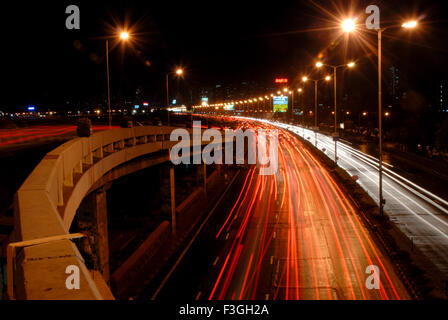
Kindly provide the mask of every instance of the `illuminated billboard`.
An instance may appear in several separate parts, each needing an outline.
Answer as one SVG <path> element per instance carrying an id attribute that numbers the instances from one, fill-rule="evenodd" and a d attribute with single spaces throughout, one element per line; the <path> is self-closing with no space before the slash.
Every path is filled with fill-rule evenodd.
<path id="1" fill-rule="evenodd" d="M 224 105 L 223 109 L 227 111 L 234 111 L 235 109 L 235 105 L 233 104 L 224 104 Z"/>
<path id="2" fill-rule="evenodd" d="M 287 112 L 288 108 L 288 97 L 286 96 L 274 96 L 273 99 L 273 111 L 276 112 Z"/>
<path id="3" fill-rule="evenodd" d="M 177 107 L 174 107 L 168 108 L 168 112 L 169 111 L 176 113 L 180 113 L 187 112 L 187 110 L 186 106 L 181 106 Z"/>
<path id="4" fill-rule="evenodd" d="M 288 83 L 288 79 L 286 78 L 276 78 L 275 81 L 276 84 L 284 84 Z"/>

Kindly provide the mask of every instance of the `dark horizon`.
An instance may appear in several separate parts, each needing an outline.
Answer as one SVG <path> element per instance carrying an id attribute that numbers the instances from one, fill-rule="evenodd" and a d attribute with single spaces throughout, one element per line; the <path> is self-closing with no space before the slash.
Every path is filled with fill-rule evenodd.
<path id="1" fill-rule="evenodd" d="M 24 109 L 27 104 L 63 109 L 68 105 L 81 104 L 104 99 L 106 87 L 104 41 L 108 35 L 113 38 L 114 27 L 128 26 L 132 36 L 132 43 L 117 44 L 110 54 L 112 99 L 125 98 L 132 99 L 139 88 L 144 99 L 150 99 L 153 104 L 164 104 L 164 73 L 178 66 L 185 68 L 185 78 L 180 80 L 171 79 L 172 89 L 183 94 L 181 103 L 189 105 L 192 95 L 196 101 L 199 88 L 212 87 L 218 84 L 238 86 L 243 81 L 255 81 L 262 87 L 272 87 L 276 76 L 287 76 L 291 82 L 299 80 L 300 75 L 310 71 L 320 52 L 331 63 L 337 64 L 353 58 L 357 60 L 359 67 L 349 76 L 340 72 L 345 81 L 341 90 L 347 90 L 347 94 L 361 90 L 366 94 L 375 97 L 376 75 L 376 54 L 352 39 L 337 36 L 339 29 L 325 30 L 337 24 L 330 15 L 338 16 L 351 10 L 363 16 L 364 9 L 371 1 L 344 1 L 344 5 L 330 1 L 283 1 L 270 4 L 232 2 L 220 3 L 195 2 L 191 3 L 173 2 L 164 4 L 146 1 L 96 2 L 79 1 L 42 6 L 36 2 L 23 5 L 9 5 L 6 16 L 2 21 L 2 30 L 12 30 L 4 36 L 3 63 L 2 75 L 5 81 L 0 108 L 3 111 Z M 446 22 L 440 19 L 443 11 L 441 5 L 417 1 L 396 1 L 392 4 L 380 1 L 383 25 L 389 23 L 392 17 L 398 21 L 416 15 L 422 22 L 421 29 L 408 35 L 395 30 L 384 36 L 384 71 L 393 65 L 399 68 L 410 89 L 429 99 L 435 84 L 446 79 L 448 66 L 444 56 L 448 50 L 446 42 Z M 81 30 L 65 30 L 65 7 L 70 4 L 78 5 L 81 12 Z M 371 46 L 376 47 L 376 35 L 370 34 L 365 36 Z M 328 12 L 318 9 L 324 5 Z M 112 48 L 117 40 L 111 38 Z M 348 48 L 344 56 L 343 46 Z"/>

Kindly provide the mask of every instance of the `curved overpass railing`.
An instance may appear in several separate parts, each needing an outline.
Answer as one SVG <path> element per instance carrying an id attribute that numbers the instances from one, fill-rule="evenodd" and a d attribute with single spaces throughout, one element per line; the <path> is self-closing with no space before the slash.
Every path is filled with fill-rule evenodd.
<path id="1" fill-rule="evenodd" d="M 69 141 L 47 154 L 25 181 L 16 194 L 14 204 L 15 225 L 12 240 L 17 241 L 8 247 L 8 294 L 11 299 L 17 298 L 25 299 L 106 299 L 108 289 L 100 275 L 96 273 L 92 275 L 85 265 L 82 257 L 76 246 L 70 239 L 81 235 L 70 235 L 69 230 L 77 209 L 89 190 L 106 172 L 123 163 L 143 155 L 169 149 L 176 143 L 170 141 L 170 134 L 173 128 L 167 127 L 136 127 L 109 130 L 96 133 L 87 138 L 77 138 Z M 70 274 L 69 266 L 76 265 L 79 269 L 79 288 L 70 289 L 66 282 Z M 24 248 L 16 254 L 16 249 L 20 247 Z"/>

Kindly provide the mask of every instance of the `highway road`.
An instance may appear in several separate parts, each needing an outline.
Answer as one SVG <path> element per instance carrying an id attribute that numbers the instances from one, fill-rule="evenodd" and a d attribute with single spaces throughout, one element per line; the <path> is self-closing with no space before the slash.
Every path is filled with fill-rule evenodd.
<path id="1" fill-rule="evenodd" d="M 408 295 L 388 260 L 374 241 L 350 202 L 327 171 L 310 152 L 303 148 L 297 138 L 283 130 L 279 138 L 279 172 L 274 176 L 259 176 L 255 167 L 248 175 L 245 186 L 227 219 L 216 234 L 217 238 L 223 237 L 228 239 L 228 243 L 219 256 L 220 262 L 216 267 L 219 272 L 208 299 L 326 299 L 408 299 Z M 371 265 L 379 267 L 381 284 L 379 290 L 366 288 L 366 268 Z"/>
<path id="2" fill-rule="evenodd" d="M 267 176 L 259 175 L 258 167 L 254 166 L 242 178 L 240 190 L 234 193 L 234 197 L 221 204 L 223 217 L 208 225 L 205 232 L 180 264 L 157 299 L 194 298 L 198 300 L 245 299 L 313 300 L 406 299 L 411 298 L 393 268 L 388 258 L 377 244 L 350 202 L 327 171 L 307 149 L 303 148 L 299 139 L 285 130 L 279 130 L 279 171 L 274 175 Z M 367 266 L 378 266 L 381 284 L 379 289 L 367 289 L 366 282 L 371 273 L 366 273 Z M 190 279 L 197 279 L 201 284 L 193 283 Z M 197 291 L 193 294 L 190 289 L 196 287 Z"/>
<path id="3" fill-rule="evenodd" d="M 440 197 L 423 188 L 416 183 L 407 179 L 398 173 L 392 165 L 383 162 L 383 196 L 386 200 L 385 209 L 390 218 L 408 237 L 415 247 L 419 249 L 428 258 L 432 265 L 431 267 L 434 272 L 439 272 L 444 278 L 448 280 L 448 202 Z M 338 165 L 353 176 L 358 176 L 358 182 L 369 194 L 374 200 L 378 202 L 378 159 L 356 149 L 346 142 L 340 141 L 338 145 Z M 330 159 L 334 159 L 334 144 L 332 137 L 303 128 L 279 123 L 275 123 L 276 126 L 286 129 L 308 140 L 326 153 Z"/>

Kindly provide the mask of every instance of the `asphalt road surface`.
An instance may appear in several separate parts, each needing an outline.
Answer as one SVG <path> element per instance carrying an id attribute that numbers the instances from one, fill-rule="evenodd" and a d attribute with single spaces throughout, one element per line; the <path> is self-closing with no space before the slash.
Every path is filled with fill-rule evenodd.
<path id="1" fill-rule="evenodd" d="M 310 152 L 303 148 L 299 140 L 285 130 L 280 130 L 279 141 L 279 171 L 274 175 L 262 176 L 255 166 L 246 173 L 240 189 L 232 198 L 221 204 L 224 217 L 210 223 L 173 274 L 158 299 L 168 298 L 223 299 L 307 299 L 311 300 L 328 299 L 409 299 L 409 295 L 380 247 L 375 242 L 350 202 L 327 171 Z M 379 269 L 380 289 L 369 289 L 366 284 L 372 271 L 366 272 L 370 265 Z M 194 294 L 183 286 L 187 280 L 189 288 L 198 288 Z M 191 279 L 201 282 L 196 285 Z"/>
<path id="2" fill-rule="evenodd" d="M 419 249 L 431 263 L 433 270 L 448 280 L 448 201 L 438 196 L 399 174 L 393 166 L 383 161 L 383 197 L 387 200 L 384 209 L 391 219 L 409 239 L 413 246 Z M 369 194 L 378 203 L 378 182 L 379 178 L 378 167 L 378 159 L 356 149 L 341 140 L 338 144 L 338 165 L 353 176 L 358 176 L 358 182 Z M 331 137 L 320 133 L 316 135 L 313 131 L 299 127 L 275 123 L 276 125 L 302 136 L 320 149 L 325 149 L 325 153 L 334 160 L 334 143 Z"/>

